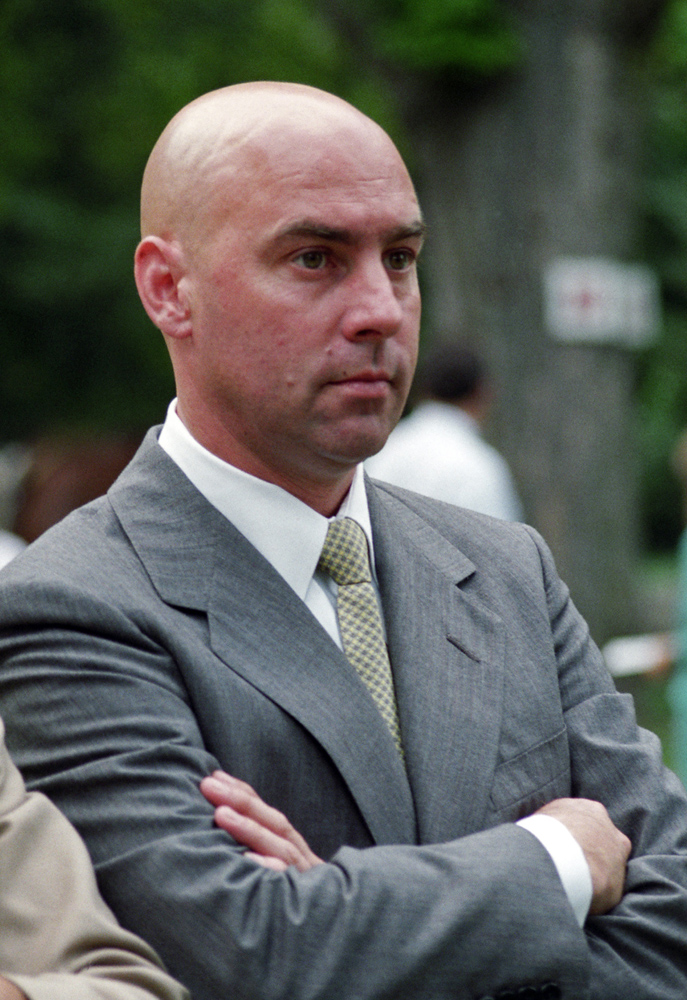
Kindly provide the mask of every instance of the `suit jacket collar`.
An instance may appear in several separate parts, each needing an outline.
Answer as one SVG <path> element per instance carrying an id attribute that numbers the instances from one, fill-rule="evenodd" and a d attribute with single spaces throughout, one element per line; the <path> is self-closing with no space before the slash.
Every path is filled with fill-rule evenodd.
<path id="1" fill-rule="evenodd" d="M 383 720 L 353 668 L 295 593 L 238 530 L 212 507 L 157 444 L 153 428 L 131 465 L 108 494 L 120 522 L 163 601 L 171 605 L 208 614 L 211 647 L 220 659 L 301 723 L 330 755 L 347 784 L 377 843 L 439 842 L 477 828 L 486 806 L 485 768 L 493 768 L 498 727 L 500 685 L 492 683 L 501 661 L 493 652 L 500 622 L 464 595 L 459 585 L 474 574 L 474 566 L 419 515 L 389 493 L 370 486 L 368 494 L 376 548 L 376 556 L 406 755 L 405 771 Z M 476 713 L 482 720 L 484 746 L 472 747 L 467 734 L 474 731 Z"/>

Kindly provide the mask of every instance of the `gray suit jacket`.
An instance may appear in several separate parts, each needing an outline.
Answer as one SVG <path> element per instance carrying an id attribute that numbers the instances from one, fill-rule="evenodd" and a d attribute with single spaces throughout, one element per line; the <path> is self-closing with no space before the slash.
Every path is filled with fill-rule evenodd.
<path id="1" fill-rule="evenodd" d="M 124 923 L 146 937 L 197 1000 L 240 998 L 432 1000 L 516 996 L 608 1000 L 683 999 L 687 993 L 687 804 L 680 783 L 662 769 L 657 739 L 636 728 L 631 700 L 617 694 L 541 540 L 529 528 L 499 522 L 376 484 L 368 486 L 377 565 L 406 753 L 407 775 L 368 692 L 336 646 L 280 576 L 198 492 L 157 444 L 152 431 L 133 463 L 105 498 L 71 515 L 0 574 L 0 702 L 14 753 L 29 782 L 51 794 L 86 837 L 106 899 Z M 624 901 L 614 912 L 579 929 L 546 850 L 514 821 L 556 796 L 599 798 L 635 843 Z M 197 784 L 217 764 L 251 783 L 265 799 L 282 810 L 328 863 L 304 874 L 271 872 L 252 864 L 214 823 Z"/>

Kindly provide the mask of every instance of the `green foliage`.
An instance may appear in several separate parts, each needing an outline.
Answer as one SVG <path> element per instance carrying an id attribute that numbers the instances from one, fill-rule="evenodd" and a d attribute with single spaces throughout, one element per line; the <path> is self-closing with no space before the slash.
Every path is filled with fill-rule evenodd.
<path id="1" fill-rule="evenodd" d="M 487 76 L 512 67 L 521 55 L 520 41 L 503 6 L 494 0 L 465 0 L 461 3 L 451 0 L 389 0 L 378 5 L 379 16 L 378 45 L 384 56 L 397 65 L 434 74 L 448 72 L 470 75 Z"/>
<path id="2" fill-rule="evenodd" d="M 335 31 L 304 0 L 245 2 L 216 0 L 160 0 L 150 3 L 125 0 L 7 0 L 0 10 L 0 90 L 3 106 L 0 129 L 0 250 L 4 264 L 0 278 L 0 439 L 21 438 L 59 424 L 120 428 L 141 427 L 161 417 L 173 390 L 169 364 L 159 335 L 150 325 L 137 299 L 131 275 L 131 262 L 138 235 L 138 187 L 147 155 L 164 124 L 179 108 L 200 93 L 236 81 L 263 77 L 295 79 L 341 90 L 344 48 Z"/>
<path id="3" fill-rule="evenodd" d="M 650 51 L 646 75 L 649 118 L 649 149 L 646 182 L 647 256 L 659 273 L 664 291 L 665 322 L 661 339 L 645 356 L 641 365 L 639 385 L 641 445 L 642 494 L 646 539 L 650 548 L 672 548 L 676 543 L 681 527 L 680 485 L 671 470 L 671 454 L 677 440 L 687 426 L 687 1 L 671 0 Z"/>
<path id="4" fill-rule="evenodd" d="M 131 276 L 131 259 L 137 239 L 138 188 L 146 157 L 162 127 L 177 110 L 200 93 L 235 82 L 263 78 L 293 80 L 322 86 L 350 99 L 399 137 L 396 106 L 381 74 L 389 67 L 433 73 L 449 70 L 484 76 L 508 66 L 518 51 L 498 0 L 360 0 L 354 5 L 302 0 L 74 0 L 5 0 L 0 9 L 0 91 L 4 113 L 0 117 L 0 327 L 0 440 L 19 438 L 62 425 L 125 429 L 142 427 L 161 417 L 174 388 L 163 342 L 140 308 Z"/>

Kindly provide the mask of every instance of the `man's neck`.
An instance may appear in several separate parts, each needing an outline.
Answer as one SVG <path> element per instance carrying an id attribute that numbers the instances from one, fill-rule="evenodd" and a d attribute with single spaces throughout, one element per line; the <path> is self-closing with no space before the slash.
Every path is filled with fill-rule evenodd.
<path id="1" fill-rule="evenodd" d="M 199 444 L 218 458 L 232 466 L 257 478 L 273 484 L 288 492 L 321 515 L 331 517 L 337 512 L 349 490 L 355 473 L 356 464 L 330 462 L 318 474 L 304 473 L 296 467 L 275 466 L 233 440 L 229 441 L 225 435 L 209 435 L 187 420 L 177 402 L 176 414 L 188 432 Z"/>

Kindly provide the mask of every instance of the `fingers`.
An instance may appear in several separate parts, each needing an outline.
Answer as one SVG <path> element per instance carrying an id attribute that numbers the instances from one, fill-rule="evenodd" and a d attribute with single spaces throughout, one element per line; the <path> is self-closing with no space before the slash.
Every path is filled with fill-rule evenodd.
<path id="1" fill-rule="evenodd" d="M 264 856 L 251 851 L 246 851 L 244 857 L 248 858 L 259 864 L 263 867 L 279 871 L 283 871 L 287 869 L 288 866 L 282 859 L 274 857 Z"/>
<path id="2" fill-rule="evenodd" d="M 285 836 L 290 826 L 282 813 L 266 804 L 248 784 L 221 771 L 215 771 L 212 775 L 201 782 L 201 790 L 208 800 L 216 806 L 230 806 L 238 812 L 250 817 L 274 832 Z"/>
<path id="3" fill-rule="evenodd" d="M 216 807 L 215 822 L 238 842 L 250 849 L 248 855 L 265 867 L 281 870 L 293 865 L 300 871 L 306 871 L 315 865 L 323 863 L 310 849 L 306 841 L 293 827 L 282 813 L 265 803 L 248 784 L 218 770 L 201 782 L 201 790 L 207 799 Z"/>
<path id="4" fill-rule="evenodd" d="M 620 902 L 623 895 L 627 863 L 632 847 L 631 841 L 614 825 L 602 803 L 584 799 L 557 799 L 537 811 L 552 816 L 564 824 L 581 846 L 588 864 L 592 881 L 592 901 L 589 914 L 596 915 L 606 913 Z"/>
<path id="5" fill-rule="evenodd" d="M 259 823 L 238 812 L 228 805 L 222 805 L 217 808 L 215 814 L 215 824 L 227 832 L 239 843 L 250 848 L 250 853 L 255 854 L 262 858 L 271 859 L 270 864 L 265 866 L 281 871 L 292 864 L 301 870 L 307 870 L 303 865 L 303 859 L 297 850 L 287 839 L 276 834 Z"/>

